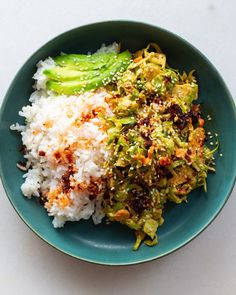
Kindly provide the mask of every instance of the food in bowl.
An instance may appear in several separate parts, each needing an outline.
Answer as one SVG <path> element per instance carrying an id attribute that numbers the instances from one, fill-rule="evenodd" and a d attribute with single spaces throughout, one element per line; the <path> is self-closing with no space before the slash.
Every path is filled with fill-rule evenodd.
<path id="1" fill-rule="evenodd" d="M 188 74 L 173 69 L 167 65 L 165 55 L 156 44 L 150 43 L 147 47 L 132 54 L 127 50 L 120 53 L 118 43 L 103 47 L 94 54 L 62 54 L 39 62 L 37 71 L 33 77 L 36 81 L 35 91 L 30 98 L 31 105 L 25 106 L 19 114 L 25 118 L 25 125 L 14 124 L 10 128 L 21 132 L 25 162 L 18 163 L 18 167 L 26 171 L 24 175 L 25 180 L 21 187 L 22 192 L 27 198 L 38 197 L 52 219 L 54 227 L 62 227 L 66 222 L 92 218 L 95 224 L 100 223 L 105 216 L 110 222 L 117 221 L 135 230 L 136 238 L 134 250 L 138 249 L 142 241 L 149 246 L 157 244 L 157 229 L 164 222 L 163 211 L 167 202 L 180 203 L 187 200 L 188 194 L 194 189 L 202 185 L 206 191 L 206 179 L 209 171 L 214 171 L 213 153 L 217 150 L 218 144 L 211 150 L 205 145 L 206 135 L 204 128 L 204 120 L 201 115 L 200 105 L 195 103 L 198 93 L 198 85 L 193 71 Z"/>

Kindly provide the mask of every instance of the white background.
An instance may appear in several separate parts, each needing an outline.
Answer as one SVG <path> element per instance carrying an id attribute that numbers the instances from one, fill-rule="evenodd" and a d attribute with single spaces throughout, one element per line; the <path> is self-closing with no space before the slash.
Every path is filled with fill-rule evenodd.
<path id="1" fill-rule="evenodd" d="M 0 238 L 0 294 L 8 295 L 49 294 L 65 295 L 70 294 L 123 294 L 144 294 L 232 295 L 236 294 L 236 216 L 235 212 L 236 198 L 236 189 L 232 194 L 230 199 L 221 213 L 209 228 L 196 239 L 182 249 L 164 258 L 145 264 L 126 267 L 107 267 L 94 265 L 79 261 L 58 252 L 43 242 L 30 231 L 15 213 L 1 186 L 0 191 Z M 159 0 L 139 0 L 135 1 L 123 0 L 110 1 L 104 0 L 88 0 L 84 1 L 76 0 L 42 0 L 38 1 L 22 0 L 0 0 L 0 101 L 2 100 L 10 83 L 18 69 L 33 52 L 50 39 L 64 31 L 87 23 L 105 20 L 118 19 L 138 20 L 158 25 L 177 33 L 197 47 L 211 60 L 221 73 L 233 96 L 236 97 L 236 49 L 236 0 L 181 1 Z"/>

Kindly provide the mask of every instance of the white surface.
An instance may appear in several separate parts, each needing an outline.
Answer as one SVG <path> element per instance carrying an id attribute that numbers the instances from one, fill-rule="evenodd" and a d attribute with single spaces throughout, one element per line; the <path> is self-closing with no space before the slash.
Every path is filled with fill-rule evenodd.
<path id="1" fill-rule="evenodd" d="M 53 249 L 36 237 L 23 223 L 12 208 L 1 186 L 0 197 L 1 214 L 0 219 L 0 294 L 12 295 L 17 294 L 45 294 L 64 294 L 107 294 L 111 295 L 116 294 L 151 294 L 230 295 L 236 294 L 236 217 L 235 212 L 236 198 L 236 189 L 232 194 L 230 199 L 220 215 L 206 231 L 184 248 L 162 259 L 141 265 L 125 267 L 107 267 L 94 265 L 75 260 Z M 113 19 L 130 19 L 144 21 L 158 25 L 177 33 L 200 49 L 213 63 L 222 74 L 233 96 L 236 97 L 235 45 L 236 11 L 236 0 L 212 1 L 192 1 L 140 0 L 134 1 L 122 0 L 112 1 L 100 0 L 72 1 L 46 0 L 34 1 L 0 0 L 0 86 L 0 99 L 2 99 L 13 77 L 18 69 L 35 50 L 51 38 L 64 31 L 91 22 Z"/>

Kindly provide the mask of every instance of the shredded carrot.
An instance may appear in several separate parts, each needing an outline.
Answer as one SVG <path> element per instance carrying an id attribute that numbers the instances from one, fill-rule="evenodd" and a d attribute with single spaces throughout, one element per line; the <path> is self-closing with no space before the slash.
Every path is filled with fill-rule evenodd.
<path id="1" fill-rule="evenodd" d="M 169 157 L 167 156 L 162 156 L 161 158 L 160 156 L 159 162 L 161 166 L 166 166 L 170 165 L 171 162 Z"/>
<path id="2" fill-rule="evenodd" d="M 137 153 L 133 158 L 134 160 L 138 160 L 139 156 Z"/>
<path id="3" fill-rule="evenodd" d="M 141 159 L 142 164 L 144 164 L 145 165 L 147 161 L 147 160 L 142 154 Z"/>
<path id="4" fill-rule="evenodd" d="M 130 214 L 128 210 L 124 209 L 122 209 L 118 210 L 115 214 L 115 219 L 116 221 L 120 221 L 128 219 L 130 216 Z"/>
<path id="5" fill-rule="evenodd" d="M 175 153 L 176 157 L 180 158 L 184 158 L 185 154 L 186 154 L 187 150 L 183 148 L 177 148 Z"/>
<path id="6" fill-rule="evenodd" d="M 142 60 L 142 56 L 138 56 L 138 57 L 134 59 L 134 63 L 137 63 L 141 61 Z"/>
<path id="7" fill-rule="evenodd" d="M 199 127 L 203 127 L 205 122 L 204 119 L 200 118 L 198 119 Z"/>
<path id="8" fill-rule="evenodd" d="M 154 150 L 154 145 L 153 145 L 149 148 L 148 153 L 148 158 L 151 159 L 152 159 L 152 157 Z"/>

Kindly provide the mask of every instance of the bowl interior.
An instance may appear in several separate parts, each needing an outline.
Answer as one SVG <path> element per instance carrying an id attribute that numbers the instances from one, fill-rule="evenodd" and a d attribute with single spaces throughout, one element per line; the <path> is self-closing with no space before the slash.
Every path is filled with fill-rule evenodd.
<path id="1" fill-rule="evenodd" d="M 180 247 L 189 241 L 205 228 L 214 218 L 223 206 L 233 186 L 235 178 L 236 156 L 234 145 L 236 141 L 235 118 L 235 108 L 229 93 L 223 81 L 211 63 L 197 50 L 181 38 L 165 30 L 141 23 L 122 21 L 115 21 L 89 25 L 69 31 L 63 34 L 49 42 L 32 55 L 20 70 L 11 85 L 2 106 L 0 122 L 0 143 L 1 171 L 3 183 L 9 198 L 15 208 L 24 221 L 41 237 L 55 247 L 71 255 L 88 261 L 106 264 L 130 264 L 153 259 L 165 255 Z M 216 155 L 216 162 L 217 172 L 208 176 L 206 193 L 201 189 L 196 190 L 189 196 L 188 203 L 179 205 L 170 204 L 165 212 L 165 224 L 158 230 L 159 245 L 151 248 L 144 245 L 136 252 L 132 251 L 134 236 L 131 230 L 118 224 L 108 224 L 103 223 L 97 226 L 93 225 L 91 221 L 82 221 L 78 223 L 67 223 L 63 229 L 54 229 L 44 209 L 39 205 L 37 200 L 28 200 L 21 195 L 20 187 L 23 181 L 22 174 L 16 167 L 16 162 L 20 160 L 21 156 L 18 149 L 21 144 L 20 135 L 8 129 L 11 124 L 17 122 L 23 123 L 17 112 L 28 103 L 28 99 L 32 91 L 32 77 L 36 69 L 35 65 L 40 60 L 50 56 L 57 55 L 61 52 L 69 53 L 78 52 L 83 53 L 92 52 L 98 49 L 102 43 L 109 44 L 115 41 L 121 42 L 122 48 L 134 51 L 142 48 L 152 41 L 157 42 L 167 56 L 168 63 L 171 67 L 187 71 L 195 69 L 200 87 L 199 101 L 202 105 L 204 118 L 208 113 L 212 118 L 211 122 L 206 120 L 206 129 L 218 134 L 220 145 L 220 152 L 223 156 Z"/>

